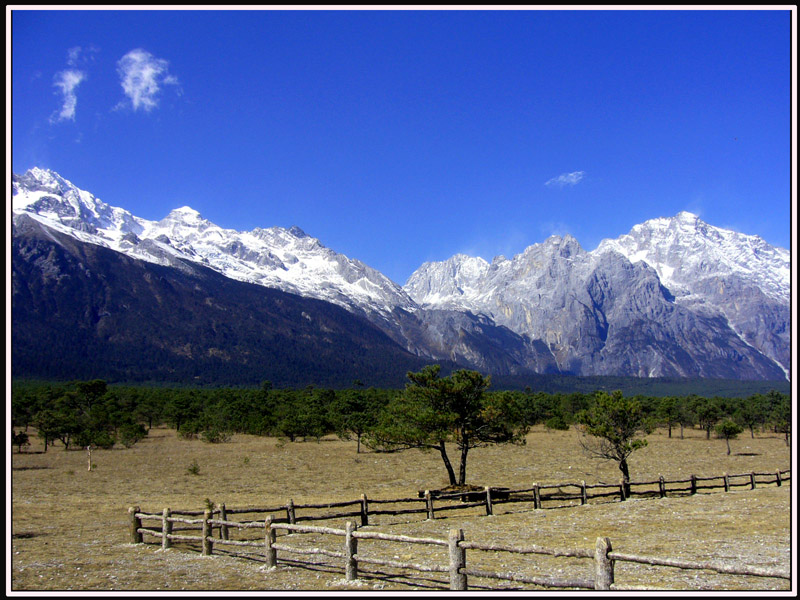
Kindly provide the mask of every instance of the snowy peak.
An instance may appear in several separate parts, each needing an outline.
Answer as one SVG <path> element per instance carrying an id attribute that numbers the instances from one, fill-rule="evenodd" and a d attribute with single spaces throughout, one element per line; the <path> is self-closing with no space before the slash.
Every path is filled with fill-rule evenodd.
<path id="1" fill-rule="evenodd" d="M 67 195 L 70 191 L 71 193 L 79 190 L 70 182 L 51 170 L 34 167 L 21 176 L 13 175 L 13 181 L 26 189 L 30 191 L 36 191 L 45 192 L 61 196 Z"/>
<path id="2" fill-rule="evenodd" d="M 356 260 L 352 260 L 327 248 L 296 226 L 288 230 L 278 227 L 242 232 L 217 226 L 188 205 L 173 209 L 160 221 L 150 221 L 133 216 L 128 211 L 108 205 L 49 170 L 35 168 L 20 176 L 14 175 L 12 204 L 15 212 L 25 212 L 44 223 L 85 242 L 102 245 L 142 260 L 164 264 L 175 264 L 176 259 L 193 261 L 214 269 L 231 278 L 333 302 L 352 310 L 387 313 L 398 307 L 415 311 L 415 305 L 400 287 L 378 272 Z"/>
<path id="3" fill-rule="evenodd" d="M 587 254 L 574 237 L 553 235 L 543 242 L 529 246 L 511 259 L 499 255 L 490 263 L 480 257 L 473 257 L 463 254 L 457 254 L 445 261 L 425 263 L 413 273 L 403 288 L 413 300 L 423 306 L 434 308 L 455 308 L 491 314 L 494 301 L 490 299 L 495 290 L 513 285 L 525 287 L 525 281 L 536 287 L 536 280 L 554 277 L 568 269 L 579 268 L 586 263 Z M 524 295 L 526 290 L 517 290 Z"/>
<path id="4" fill-rule="evenodd" d="M 185 206 L 172 210 L 161 222 L 174 222 L 185 223 L 191 225 L 195 225 L 206 222 L 198 211 L 188 206 Z"/>
<path id="5" fill-rule="evenodd" d="M 790 251 L 772 246 L 757 236 L 744 234 L 710 225 L 701 220 L 698 216 L 688 212 L 682 212 L 674 217 L 653 219 L 633 227 L 629 233 L 616 239 L 603 240 L 595 252 L 615 250 L 628 257 L 632 262 L 642 261 L 654 268 L 663 282 L 677 294 L 692 294 L 706 279 L 718 279 L 722 277 L 738 277 L 752 281 L 766 294 L 778 300 L 790 302 Z"/>
<path id="6" fill-rule="evenodd" d="M 310 237 L 301 228 L 297 226 L 292 226 L 288 231 L 288 233 L 295 237 L 300 238 Z"/>
<path id="7" fill-rule="evenodd" d="M 14 211 L 25 211 L 36 215 L 43 220 L 53 222 L 66 228 L 96 235 L 102 229 L 105 233 L 100 236 L 113 232 L 112 238 L 126 233 L 141 234 L 141 227 L 136 218 L 124 209 L 109 206 L 90 193 L 79 189 L 70 182 L 52 171 L 38 168 L 33 168 L 21 176 L 13 175 L 12 180 L 12 206 Z"/>
<path id="8" fill-rule="evenodd" d="M 490 266 L 482 257 L 471 257 L 465 254 L 457 254 L 446 260 L 439 262 L 427 262 L 414 272 L 403 288 L 418 304 L 433 305 L 439 307 L 447 306 L 458 309 L 465 309 L 471 305 L 475 295 L 480 292 L 479 288 Z"/>

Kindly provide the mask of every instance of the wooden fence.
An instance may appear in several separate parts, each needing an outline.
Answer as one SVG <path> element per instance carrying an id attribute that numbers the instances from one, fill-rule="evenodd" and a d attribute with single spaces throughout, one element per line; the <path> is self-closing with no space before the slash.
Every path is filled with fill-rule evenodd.
<path id="1" fill-rule="evenodd" d="M 790 579 L 790 575 L 782 570 L 650 557 L 613 552 L 608 538 L 598 538 L 594 549 L 550 549 L 539 546 L 517 547 L 467 542 L 461 530 L 451 530 L 449 539 L 418 538 L 361 530 L 350 520 L 344 529 L 297 524 L 304 520 L 327 520 L 357 517 L 361 527 L 367 526 L 371 516 L 425 513 L 427 519 L 434 519 L 437 512 L 481 506 L 489 516 L 497 503 L 530 502 L 537 509 L 545 508 L 544 503 L 575 501 L 585 504 L 592 498 L 611 498 L 623 501 L 636 495 L 665 498 L 669 494 L 691 495 L 703 490 L 719 488 L 729 491 L 737 486 L 755 489 L 757 485 L 774 484 L 779 486 L 790 479 L 790 470 L 771 473 L 753 473 L 712 477 L 691 476 L 686 479 L 667 481 L 662 477 L 652 481 L 611 484 L 569 484 L 535 485 L 523 490 L 488 487 L 483 490 L 438 495 L 427 490 L 416 498 L 369 500 L 363 495 L 357 500 L 323 504 L 295 504 L 290 499 L 285 506 L 266 508 L 228 508 L 223 504 L 217 508 L 198 511 L 172 511 L 167 507 L 160 513 L 143 513 L 138 506 L 129 509 L 131 543 L 144 543 L 144 536 L 159 537 L 162 549 L 169 549 L 173 542 L 199 543 L 204 555 L 211 555 L 215 547 L 233 546 L 250 549 L 263 557 L 269 567 L 278 564 L 277 552 L 324 555 L 341 561 L 347 580 L 358 578 L 359 563 L 426 572 L 449 573 L 451 590 L 467 590 L 467 576 L 524 583 L 553 588 L 588 589 L 622 589 L 614 586 L 614 562 L 630 562 L 683 569 L 708 570 L 729 574 Z M 560 578 L 513 572 L 502 573 L 470 568 L 466 565 L 466 550 L 523 554 L 536 554 L 594 560 L 594 578 Z M 358 553 L 358 539 L 368 539 L 446 547 L 448 551 L 448 564 L 426 565 L 387 560 Z M 343 550 L 297 547 L 277 541 L 278 531 L 345 537 Z M 425 507 L 390 509 L 374 508 L 389 504 L 421 504 Z M 343 509 L 349 510 L 312 515 L 297 513 L 302 510 Z M 231 520 L 231 515 L 258 514 L 257 520 Z M 156 526 L 143 526 L 148 521 L 159 521 Z M 232 531 L 239 531 L 239 539 L 232 539 Z M 200 536 L 185 533 L 200 530 Z"/>
<path id="2" fill-rule="evenodd" d="M 200 519 L 177 518 L 166 508 L 161 515 L 140 513 L 135 506 L 129 510 L 131 522 L 131 543 L 144 543 L 143 535 L 160 537 L 162 549 L 169 549 L 174 541 L 196 542 L 200 544 L 203 555 L 211 556 L 216 546 L 248 546 L 261 552 L 267 567 L 278 567 L 278 552 L 305 555 L 322 555 L 337 560 L 348 581 L 359 579 L 359 565 L 376 565 L 428 573 L 448 573 L 450 590 L 468 590 L 468 577 L 524 583 L 550 588 L 603 590 L 620 589 L 649 589 L 615 585 L 615 562 L 626 562 L 693 570 L 708 570 L 731 575 L 791 579 L 790 573 L 783 570 L 725 564 L 711 561 L 699 562 L 628 554 L 613 551 L 609 538 L 597 538 L 594 549 L 556 549 L 535 545 L 520 547 L 468 542 L 462 529 L 451 529 L 448 539 L 423 538 L 361 530 L 351 521 L 347 522 L 344 529 L 274 522 L 271 516 L 260 522 L 238 522 L 212 518 L 212 510 L 206 510 Z M 546 555 L 557 557 L 593 560 L 593 577 L 575 578 L 534 575 L 521 572 L 501 572 L 470 568 L 467 563 L 467 550 Z M 447 549 L 447 560 L 434 565 L 398 561 L 359 553 L 359 540 L 379 540 L 389 542 L 435 546 Z M 345 538 L 340 551 L 317 547 L 302 547 L 277 541 L 280 530 L 287 532 L 283 539 L 294 533 L 331 535 Z M 231 540 L 228 532 L 233 529 L 256 529 L 264 534 L 258 539 Z M 187 524 L 200 529 L 202 535 L 175 534 L 173 527 L 174 523 Z M 161 530 L 142 526 L 142 520 L 161 520 Z M 212 535 L 214 526 L 227 529 L 227 534 L 216 538 Z"/>

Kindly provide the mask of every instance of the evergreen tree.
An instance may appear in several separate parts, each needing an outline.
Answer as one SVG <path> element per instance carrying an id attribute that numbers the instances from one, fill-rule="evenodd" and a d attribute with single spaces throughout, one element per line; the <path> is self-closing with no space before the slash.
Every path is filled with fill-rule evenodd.
<path id="1" fill-rule="evenodd" d="M 726 419 L 715 425 L 715 431 L 720 438 L 724 438 L 726 441 L 727 451 L 727 455 L 731 455 L 730 439 L 735 439 L 743 430 L 742 426 L 730 419 Z"/>
<path id="2" fill-rule="evenodd" d="M 417 372 L 409 372 L 407 376 L 409 380 L 403 393 L 387 405 L 382 413 L 377 426 L 369 435 L 368 444 L 373 447 L 394 450 L 414 448 L 438 451 L 445 467 L 450 485 L 464 486 L 466 482 L 467 461 L 469 450 L 486 445 L 505 443 L 524 443 L 524 437 L 527 432 L 518 403 L 509 401 L 509 397 L 500 395 L 489 396 L 484 394 L 490 383 L 490 378 L 475 371 L 460 370 L 447 377 L 440 377 L 440 365 L 430 365 Z M 448 443 L 454 443 L 459 455 L 458 476 L 453 466 L 447 448 Z"/>
<path id="3" fill-rule="evenodd" d="M 582 441 L 582 446 L 592 456 L 616 461 L 626 483 L 630 481 L 628 460 L 633 452 L 648 445 L 644 437 L 653 431 L 653 423 L 643 412 L 641 404 L 638 400 L 625 398 L 619 390 L 609 394 L 605 392 L 598 392 L 589 408 L 583 411 L 577 416 L 577 420 L 583 427 L 584 433 L 595 439 Z"/>

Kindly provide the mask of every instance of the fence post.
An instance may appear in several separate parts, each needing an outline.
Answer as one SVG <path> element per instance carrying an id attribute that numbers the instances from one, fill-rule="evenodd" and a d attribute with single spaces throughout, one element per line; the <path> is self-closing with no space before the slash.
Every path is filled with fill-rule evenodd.
<path id="1" fill-rule="evenodd" d="M 229 539 L 229 533 L 227 525 L 224 524 L 220 526 L 220 539 L 227 540 Z M 227 516 L 226 507 L 224 503 L 220 505 L 220 519 L 223 521 L 227 521 Z"/>
<path id="2" fill-rule="evenodd" d="M 782 484 L 782 481 L 781 474 L 780 470 L 777 470 L 776 473 L 776 483 L 779 488 Z"/>
<path id="3" fill-rule="evenodd" d="M 287 507 L 287 516 L 289 524 L 295 524 L 296 520 L 295 509 L 292 498 L 288 500 Z"/>
<path id="4" fill-rule="evenodd" d="M 538 483 L 533 483 L 533 491 L 534 509 L 538 509 L 541 508 L 541 500 L 539 487 Z"/>
<path id="5" fill-rule="evenodd" d="M 345 579 L 349 581 L 356 580 L 358 576 L 357 567 L 357 560 L 354 558 L 357 553 L 358 540 L 353 534 L 356 528 L 351 521 L 346 522 L 345 535 L 345 554 L 346 558 L 345 575 Z"/>
<path id="6" fill-rule="evenodd" d="M 493 508 L 491 496 L 491 489 L 490 485 L 485 487 L 486 501 L 486 512 L 487 516 L 489 515 L 493 515 Z"/>
<path id="7" fill-rule="evenodd" d="M 581 480 L 581 505 L 585 505 L 587 502 L 587 497 L 586 484 L 585 480 Z"/>
<path id="8" fill-rule="evenodd" d="M 751 489 L 755 489 L 756 487 L 755 473 L 751 471 L 750 475 Z"/>
<path id="9" fill-rule="evenodd" d="M 729 492 L 730 490 L 729 477 L 727 473 L 723 473 L 723 477 L 724 489 L 725 492 Z"/>
<path id="10" fill-rule="evenodd" d="M 211 525 L 209 521 L 212 518 L 213 512 L 209 509 L 204 510 L 202 526 L 202 555 L 206 556 L 212 554 L 212 534 Z"/>
<path id="11" fill-rule="evenodd" d="M 659 474 L 659 489 L 660 497 L 665 499 L 666 495 L 665 481 L 663 476 Z"/>
<path id="12" fill-rule="evenodd" d="M 169 538 L 172 532 L 172 523 L 169 519 L 171 515 L 171 512 L 169 508 L 164 508 L 162 515 L 162 550 L 168 550 L 171 546 L 171 542 Z"/>
<path id="13" fill-rule="evenodd" d="M 361 526 L 368 526 L 368 503 L 366 494 L 361 494 Z"/>
<path id="14" fill-rule="evenodd" d="M 142 526 L 141 519 L 135 515 L 141 510 L 138 506 L 129 507 L 130 523 L 130 533 L 131 543 L 136 544 L 143 542 L 143 538 L 142 533 L 138 531 Z"/>
<path id="15" fill-rule="evenodd" d="M 697 492 L 697 480 L 696 475 L 692 474 L 691 477 L 691 489 L 690 493 L 692 494 L 696 494 Z"/>
<path id="16" fill-rule="evenodd" d="M 611 543 L 609 538 L 597 538 L 595 550 L 595 581 L 594 590 L 610 590 L 611 586 L 614 582 L 614 561 L 608 556 L 612 549 Z"/>
<path id="17" fill-rule="evenodd" d="M 425 490 L 424 497 L 426 502 L 427 514 L 427 519 L 433 520 L 434 518 L 433 499 L 430 490 Z"/>
<path id="18" fill-rule="evenodd" d="M 462 529 L 451 529 L 449 535 L 448 541 L 449 555 L 449 564 L 450 590 L 467 590 L 467 578 L 466 574 L 461 572 L 466 566 L 466 550 L 459 546 L 459 542 L 464 540 L 464 534 Z"/>
<path id="19" fill-rule="evenodd" d="M 277 567 L 277 553 L 273 545 L 276 539 L 276 535 L 275 531 L 272 527 L 273 517 L 270 515 L 265 518 L 265 552 L 266 564 L 268 568 Z"/>

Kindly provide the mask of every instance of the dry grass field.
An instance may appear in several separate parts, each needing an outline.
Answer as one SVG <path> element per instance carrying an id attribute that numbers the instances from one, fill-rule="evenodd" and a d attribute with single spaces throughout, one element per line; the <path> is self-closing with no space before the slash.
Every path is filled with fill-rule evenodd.
<path id="1" fill-rule="evenodd" d="M 447 575 L 401 573 L 381 566 L 354 582 L 345 582 L 342 568 L 334 563 L 301 566 L 297 554 L 270 571 L 257 556 L 239 558 L 223 552 L 204 557 L 194 549 L 178 546 L 162 552 L 156 538 L 146 538 L 147 544 L 129 544 L 127 507 L 138 504 L 146 512 L 159 512 L 164 508 L 203 509 L 207 499 L 231 507 L 284 505 L 290 497 L 297 504 L 357 499 L 363 493 L 372 499 L 416 496 L 418 490 L 446 485 L 446 477 L 439 455 L 417 451 L 394 453 L 356 452 L 356 444 L 332 438 L 292 443 L 270 438 L 234 436 L 231 442 L 215 445 L 178 439 L 172 430 L 158 428 L 132 448 L 93 451 L 94 470 L 88 472 L 86 451 L 64 451 L 59 445 L 45 452 L 36 438 L 27 452 L 11 454 L 11 490 L 10 591 L 172 591 L 183 590 L 252 591 L 304 591 L 447 590 Z M 633 499 L 626 502 L 594 502 L 581 506 L 535 510 L 528 504 L 497 505 L 494 516 L 487 516 L 478 508 L 446 513 L 429 522 L 420 514 L 373 519 L 369 529 L 413 536 L 446 538 L 450 529 L 462 528 L 468 541 L 592 549 L 598 536 L 608 536 L 618 552 L 695 560 L 719 559 L 742 565 L 790 568 L 792 543 L 792 484 L 661 499 Z M 723 439 L 706 440 L 704 432 L 688 429 L 683 440 L 660 429 L 648 437 L 649 444 L 630 460 L 632 480 L 732 474 L 790 469 L 792 453 L 780 436 L 761 432 L 752 440 L 748 431 L 731 442 L 732 452 L 728 457 Z M 577 431 L 552 431 L 536 426 L 523 446 L 501 446 L 471 451 L 467 480 L 473 484 L 525 488 L 537 483 L 620 481 L 616 464 L 584 456 Z M 670 590 L 790 590 L 790 581 L 618 563 L 615 576 L 618 584 Z M 470 551 L 467 562 L 472 567 L 560 576 L 590 576 L 591 561 Z M 447 549 L 364 541 L 363 552 L 407 562 L 447 564 Z M 470 589 L 534 589 L 525 585 L 470 578 Z M 322 541 L 295 534 L 313 545 Z"/>

